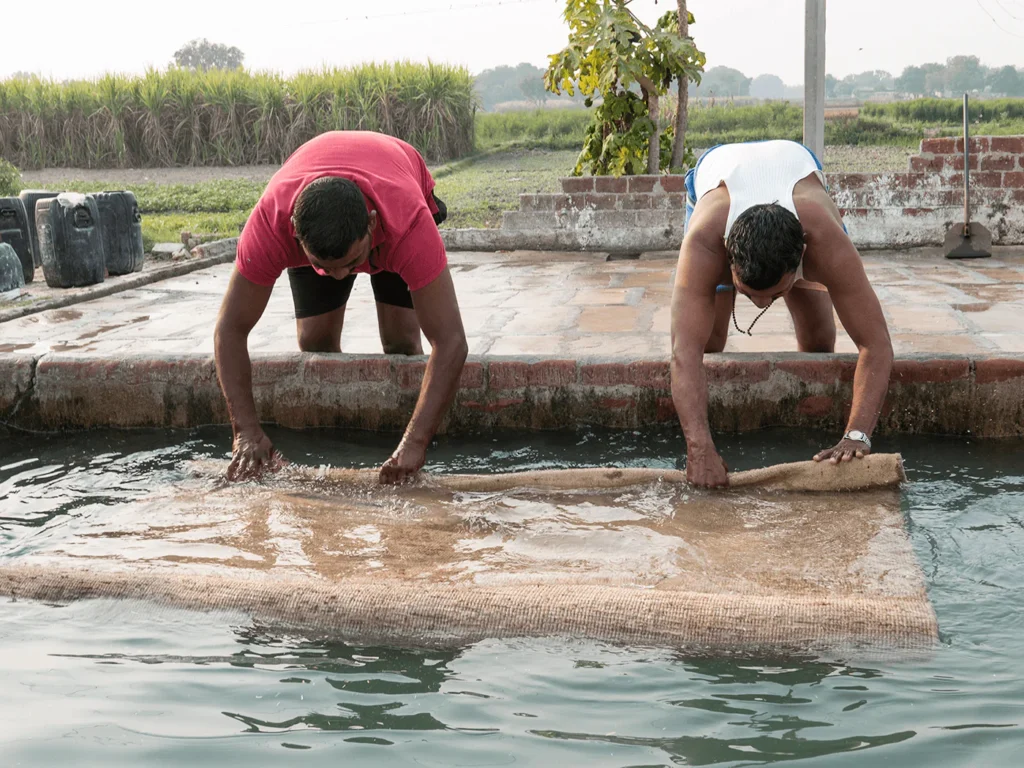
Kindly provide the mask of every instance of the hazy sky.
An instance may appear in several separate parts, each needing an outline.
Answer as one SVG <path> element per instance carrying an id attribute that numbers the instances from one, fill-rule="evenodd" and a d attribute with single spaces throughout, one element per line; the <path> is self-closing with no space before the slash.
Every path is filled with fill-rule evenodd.
<path id="1" fill-rule="evenodd" d="M 106 71 L 140 72 L 148 65 L 164 68 L 184 41 L 202 36 L 243 49 L 248 68 L 290 72 L 327 65 L 342 66 L 370 60 L 431 59 L 464 64 L 474 73 L 486 68 L 525 61 L 544 66 L 547 55 L 564 46 L 567 29 L 561 18 L 562 0 L 290 0 L 253 0 L 240 4 L 178 0 L 169 4 L 141 3 L 137 0 L 104 0 L 101 7 L 53 0 L 45 5 L 48 23 L 29 22 L 21 35 L 6 26 L 0 51 L 0 78 L 18 71 L 38 72 L 58 79 L 95 76 Z M 986 65 L 1024 65 L 1024 0 L 828 0 L 827 71 L 837 76 L 877 68 L 897 74 L 908 64 L 937 61 L 959 54 L 978 55 Z M 691 32 L 711 65 L 732 66 L 750 76 L 775 72 L 791 85 L 803 82 L 803 0 L 689 0 L 697 22 Z M 651 22 L 676 3 L 666 0 L 634 0 L 632 7 L 643 20 Z"/>

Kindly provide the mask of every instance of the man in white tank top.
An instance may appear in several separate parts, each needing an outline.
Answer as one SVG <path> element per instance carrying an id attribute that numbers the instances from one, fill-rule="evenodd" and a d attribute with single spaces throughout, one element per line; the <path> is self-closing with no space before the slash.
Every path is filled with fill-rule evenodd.
<path id="1" fill-rule="evenodd" d="M 721 145 L 706 152 L 687 176 L 687 217 L 672 299 L 672 395 L 687 442 L 687 475 L 692 484 L 710 487 L 727 485 L 727 467 L 714 445 L 707 418 L 707 384 L 702 357 L 724 350 L 738 292 L 764 311 L 781 297 L 792 318 L 800 352 L 833 353 L 837 336 L 832 307 L 859 350 L 852 408 L 846 432 L 835 446 L 819 452 L 815 460 L 846 461 L 866 455 L 888 386 L 893 356 L 890 338 L 882 310 L 835 205 L 826 190 L 820 163 L 805 146 L 788 140 Z"/>

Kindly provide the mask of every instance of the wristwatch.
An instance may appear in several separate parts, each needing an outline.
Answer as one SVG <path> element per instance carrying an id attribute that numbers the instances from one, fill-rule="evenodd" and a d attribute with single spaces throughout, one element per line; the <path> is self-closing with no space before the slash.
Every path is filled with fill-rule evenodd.
<path id="1" fill-rule="evenodd" d="M 861 442 L 865 444 L 870 451 L 871 448 L 871 442 L 868 436 L 860 430 L 850 430 L 844 434 L 843 439 L 857 442 Z"/>

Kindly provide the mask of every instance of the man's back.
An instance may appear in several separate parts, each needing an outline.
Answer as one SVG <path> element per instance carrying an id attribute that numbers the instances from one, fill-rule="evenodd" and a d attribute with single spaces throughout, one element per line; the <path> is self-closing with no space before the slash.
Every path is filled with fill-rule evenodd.
<path id="1" fill-rule="evenodd" d="M 373 237 L 379 264 L 402 275 L 400 265 L 410 261 L 402 246 L 412 233 L 421 232 L 431 242 L 428 253 L 423 241 L 417 245 L 431 263 L 423 275 L 409 276 L 417 288 L 434 277 L 444 265 L 443 246 L 432 218 L 437 208 L 432 196 L 434 182 L 421 156 L 412 146 L 394 137 L 363 131 L 335 131 L 322 134 L 297 149 L 271 179 L 248 221 L 240 238 L 237 263 L 240 271 L 247 279 L 262 285 L 271 285 L 286 268 L 307 265 L 306 257 L 296 240 L 292 217 L 298 195 L 313 181 L 326 176 L 343 177 L 355 183 L 365 197 L 368 209 L 377 211 L 378 230 Z"/>

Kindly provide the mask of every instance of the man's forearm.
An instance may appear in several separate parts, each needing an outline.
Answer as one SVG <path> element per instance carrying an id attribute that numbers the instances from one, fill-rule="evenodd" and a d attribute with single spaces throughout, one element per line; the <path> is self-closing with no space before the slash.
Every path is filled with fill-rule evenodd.
<path id="1" fill-rule="evenodd" d="M 412 417 L 407 427 L 403 441 L 426 446 L 435 435 L 445 414 L 453 401 L 468 352 L 468 348 L 464 337 L 453 341 L 434 346 L 427 365 L 418 400 Z"/>
<path id="2" fill-rule="evenodd" d="M 891 345 L 880 345 L 876 347 L 863 347 L 860 352 L 854 378 L 853 400 L 847 430 L 858 430 L 870 435 L 875 428 L 888 389 L 893 359 Z"/>
<path id="3" fill-rule="evenodd" d="M 218 329 L 215 334 L 215 354 L 218 376 L 226 401 L 234 433 L 255 428 L 259 425 L 253 396 L 251 362 L 247 348 L 247 336 Z"/>
<path id="4" fill-rule="evenodd" d="M 684 435 L 689 449 L 713 444 L 707 416 L 708 398 L 707 380 L 702 354 L 694 355 L 684 353 L 673 357 L 671 375 L 673 400 Z"/>

